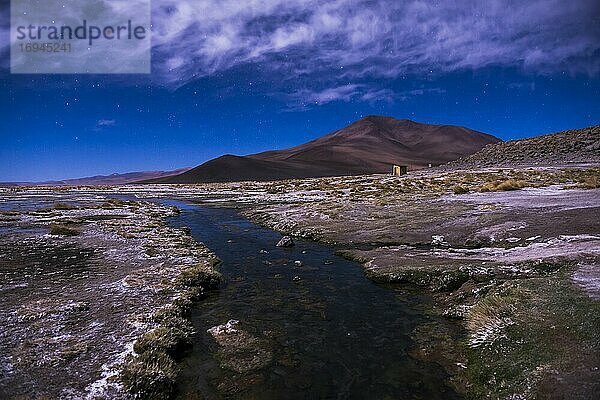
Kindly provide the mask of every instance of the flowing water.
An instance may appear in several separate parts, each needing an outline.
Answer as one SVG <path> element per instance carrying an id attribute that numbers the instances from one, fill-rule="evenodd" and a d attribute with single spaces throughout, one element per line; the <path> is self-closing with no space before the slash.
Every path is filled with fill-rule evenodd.
<path id="1" fill-rule="evenodd" d="M 279 248 L 275 246 L 281 235 L 253 224 L 232 210 L 172 202 L 184 211 L 170 222 L 175 226 L 188 226 L 196 240 L 202 241 L 223 260 L 220 270 L 226 279 L 223 288 L 199 303 L 192 317 L 196 332 L 192 353 L 184 359 L 183 377 L 179 387 L 182 398 L 305 399 L 452 399 L 460 397 L 445 383 L 447 377 L 440 366 L 411 358 L 408 353 L 412 343 L 410 335 L 417 324 L 427 321 L 419 307 L 426 299 L 395 288 L 377 285 L 365 278 L 359 265 L 335 255 L 332 248 L 313 242 L 298 240 L 293 248 Z M 261 341 L 272 354 L 272 361 L 264 368 L 238 374 L 220 364 L 219 347 L 207 329 L 233 319 L 241 321 L 239 326 Z"/>

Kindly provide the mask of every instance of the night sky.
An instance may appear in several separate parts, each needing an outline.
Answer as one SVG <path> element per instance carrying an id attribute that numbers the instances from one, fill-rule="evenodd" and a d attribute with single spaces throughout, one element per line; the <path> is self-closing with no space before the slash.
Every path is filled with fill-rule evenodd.
<path id="1" fill-rule="evenodd" d="M 293 146 L 330 132 L 369 114 L 380 114 L 428 123 L 461 125 L 498 136 L 505 140 L 600 124 L 600 4 L 596 1 L 501 1 L 422 2 L 338 0 L 326 2 L 292 0 L 238 1 L 161 1 L 152 2 L 152 75 L 15 75 L 9 73 L 9 15 L 5 1 L 0 11 L 0 181 L 33 181 L 148 170 L 165 170 L 197 165 L 220 154 L 244 154 Z"/>

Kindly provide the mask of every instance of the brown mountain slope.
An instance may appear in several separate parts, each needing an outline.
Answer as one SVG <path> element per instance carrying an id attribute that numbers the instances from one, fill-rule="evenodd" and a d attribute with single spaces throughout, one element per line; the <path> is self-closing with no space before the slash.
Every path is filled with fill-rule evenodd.
<path id="1" fill-rule="evenodd" d="M 410 164 L 423 167 L 429 164 L 438 165 L 475 152 L 488 144 L 501 141 L 495 137 L 462 127 L 447 125 L 429 125 L 406 120 L 398 120 L 390 117 L 368 116 L 344 128 L 310 142 L 285 150 L 264 152 L 247 157 L 261 160 L 308 162 L 322 161 L 329 163 L 351 163 L 364 166 L 365 172 L 388 172 L 393 164 Z"/>
<path id="2" fill-rule="evenodd" d="M 442 164 L 479 151 L 488 144 L 501 141 L 493 136 L 462 127 L 447 125 L 431 125 L 380 116 L 369 116 L 353 123 L 347 127 L 301 145 L 283 150 L 269 151 L 244 157 L 227 155 L 209 161 L 180 175 L 148 181 L 154 183 L 178 183 L 217 182 L 255 180 L 275 180 L 279 179 L 378 173 L 388 172 L 393 164 L 406 164 L 416 168 Z"/>
<path id="3" fill-rule="evenodd" d="M 529 138 L 510 141 L 491 145 L 474 154 L 454 161 L 445 166 L 451 168 L 471 168 L 505 166 L 541 166 L 560 165 L 576 163 L 600 163 L 600 125 L 585 128 L 565 131 Z"/>

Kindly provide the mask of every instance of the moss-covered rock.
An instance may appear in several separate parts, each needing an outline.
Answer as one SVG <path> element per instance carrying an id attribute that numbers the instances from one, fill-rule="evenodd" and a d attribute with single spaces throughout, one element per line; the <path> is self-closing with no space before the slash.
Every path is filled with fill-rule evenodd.
<path id="1" fill-rule="evenodd" d="M 176 382 L 178 372 L 178 368 L 175 362 L 170 356 L 165 353 L 149 351 L 137 356 L 130 356 L 126 363 L 121 373 L 121 377 L 124 386 L 133 399 L 142 399 L 155 400 L 172 398 L 175 394 Z"/>
<path id="2" fill-rule="evenodd" d="M 207 289 L 214 289 L 218 287 L 221 282 L 222 278 L 221 274 L 213 269 L 212 265 L 201 263 L 191 267 L 189 267 L 183 270 L 180 275 L 176 278 L 175 283 L 177 286 L 196 287 L 201 287 Z"/>
<path id="3" fill-rule="evenodd" d="M 182 354 L 183 350 L 191 346 L 190 336 L 194 332 L 188 321 L 180 317 L 174 317 L 165 321 L 169 323 L 162 325 L 146 333 L 137 340 L 134 345 L 134 351 L 138 354 L 143 354 L 147 352 L 160 352 L 165 353 L 173 357 L 178 357 Z"/>

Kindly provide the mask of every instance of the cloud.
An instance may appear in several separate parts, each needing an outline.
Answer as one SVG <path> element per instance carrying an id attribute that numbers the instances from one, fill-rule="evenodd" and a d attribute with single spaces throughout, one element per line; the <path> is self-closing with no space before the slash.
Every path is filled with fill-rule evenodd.
<path id="1" fill-rule="evenodd" d="M 96 125 L 100 127 L 114 126 L 116 124 L 116 120 L 112 119 L 102 119 L 98 120 Z"/>
<path id="2" fill-rule="evenodd" d="M 175 85 L 245 64 L 256 63 L 270 72 L 276 72 L 290 79 L 308 75 L 323 80 L 335 75 L 351 80 L 366 77 L 393 77 L 410 73 L 444 73 L 458 70 L 477 69 L 490 65 L 515 66 L 532 72 L 549 73 L 565 70 L 596 76 L 600 71 L 600 28 L 592 16 L 599 14 L 600 6 L 595 0 L 533 0 L 528 2 L 507 0 L 438 2 L 383 0 L 376 1 L 350 0 L 317 1 L 309 0 L 251 0 L 244 2 L 233 0 L 211 1 L 155 0 L 154 15 L 155 70 L 157 79 Z M 172 68 L 172 59 L 178 59 L 177 68 Z"/>
<path id="3" fill-rule="evenodd" d="M 413 97 L 423 95 L 427 93 L 444 93 L 445 91 L 440 88 L 422 88 L 404 91 L 396 92 L 389 89 L 381 89 L 371 85 L 361 84 L 349 84 L 320 90 L 304 89 L 299 90 L 290 94 L 279 94 L 288 103 L 288 107 L 287 111 L 297 111 L 338 101 L 344 102 L 361 101 L 370 103 L 383 102 L 391 103 L 395 101 L 406 101 Z"/>
<path id="4" fill-rule="evenodd" d="M 507 85 L 507 87 L 511 89 L 524 90 L 534 91 L 535 89 L 535 82 L 512 82 Z"/>
<path id="5" fill-rule="evenodd" d="M 307 103 L 324 104 L 336 101 L 349 101 L 353 98 L 358 96 L 360 93 L 361 86 L 353 84 L 341 86 L 329 88 L 319 91 L 314 91 L 306 89 L 295 92 L 292 96 L 302 100 Z"/>
<path id="6" fill-rule="evenodd" d="M 116 120 L 112 119 L 101 119 L 97 120 L 95 125 L 90 129 L 95 132 L 100 132 L 105 129 L 112 127 L 116 125 Z"/>
<path id="7" fill-rule="evenodd" d="M 349 84 L 320 90 L 306 89 L 302 89 L 289 94 L 278 94 L 287 104 L 287 109 L 284 111 L 299 111 L 311 108 L 317 106 L 321 106 L 329 103 L 338 101 L 347 102 L 358 100 L 372 103 L 380 101 L 392 102 L 396 95 L 393 91 L 386 89 L 378 89 L 362 84 Z"/>
<path id="8" fill-rule="evenodd" d="M 249 65 L 258 66 L 258 70 L 270 79 L 280 83 L 296 82 L 299 88 L 314 82 L 314 87 L 330 87 L 329 92 L 320 93 L 322 102 L 330 98 L 353 96 L 352 86 L 373 78 L 384 79 L 413 74 L 440 75 L 454 71 L 475 70 L 492 65 L 518 68 L 532 73 L 551 74 L 564 71 L 596 77 L 600 72 L 600 26 L 597 22 L 600 6 L 597 0 L 488 0 L 458 0 L 450 2 L 431 2 L 415 0 L 152 0 L 153 81 L 158 84 L 176 88 L 196 79 Z M 0 10 L 0 22 L 7 19 L 7 12 Z M 2 30 L 7 24 L 0 24 L 0 37 L 7 34 Z M 125 7 L 128 3 L 103 1 Z"/>

